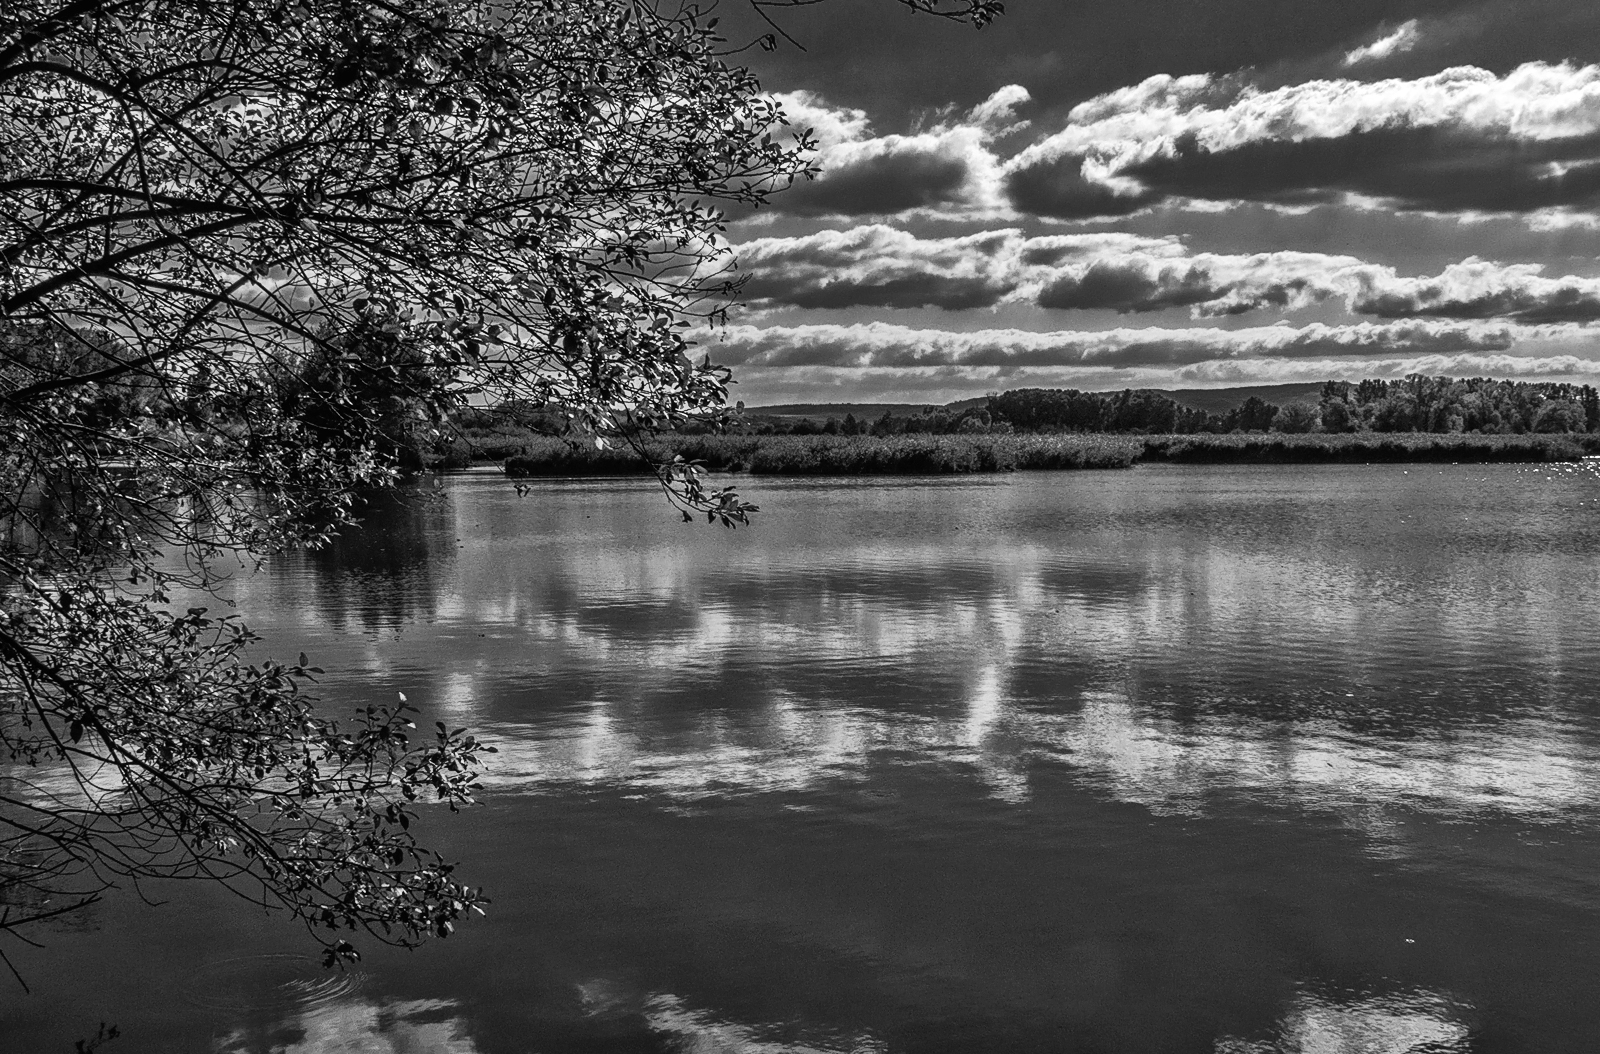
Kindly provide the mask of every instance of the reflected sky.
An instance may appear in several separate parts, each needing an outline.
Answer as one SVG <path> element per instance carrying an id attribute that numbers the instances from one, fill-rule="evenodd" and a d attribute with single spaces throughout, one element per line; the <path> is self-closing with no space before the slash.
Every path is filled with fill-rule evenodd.
<path id="1" fill-rule="evenodd" d="M 743 481 L 763 510 L 752 528 L 731 532 L 683 523 L 638 480 L 540 481 L 522 498 L 500 477 L 471 473 L 379 506 L 332 551 L 286 557 L 224 589 L 273 656 L 311 653 L 334 709 L 408 697 L 431 720 L 471 727 L 496 744 L 478 811 L 423 820 L 495 899 L 488 917 L 420 954 L 365 963 L 362 985 L 307 1005 L 232 1014 L 181 1010 L 144 1022 L 148 1035 L 193 1037 L 125 1048 L 245 1052 L 432 1051 L 948 1052 L 1057 1050 L 1087 1054 L 1345 1054 L 1588 1053 L 1600 1019 L 1587 994 L 1600 982 L 1600 474 L 1591 464 L 1514 466 L 1198 466 L 966 479 Z M 113 945 L 139 949 L 155 976 L 190 971 L 197 946 L 219 961 L 260 949 L 219 901 L 158 936 L 161 916 L 118 911 Z M 64 944 L 51 982 L 122 992 L 122 1025 L 142 1020 L 132 981 L 106 982 Z M 0 1009 L 0 1028 L 40 1016 Z"/>
<path id="2" fill-rule="evenodd" d="M 549 483 L 522 500 L 492 479 L 466 477 L 408 510 L 383 510 L 403 544 L 377 546 L 394 563 L 351 571 L 325 557 L 304 558 L 238 586 L 242 606 L 255 623 L 290 614 L 268 637 L 292 636 L 350 675 L 405 691 L 456 722 L 485 730 L 500 745 L 486 784 L 520 791 L 570 783 L 614 783 L 671 797 L 802 789 L 824 779 L 865 779 L 874 758 L 887 755 L 982 780 L 1002 800 L 1028 801 L 1031 771 L 1058 763 L 1104 793 L 1157 810 L 1203 811 L 1216 792 L 1236 792 L 1297 807 L 1344 810 L 1398 804 L 1460 817 L 1496 810 L 1532 820 L 1586 819 L 1600 800 L 1600 746 L 1588 686 L 1600 682 L 1600 648 L 1591 629 L 1600 583 L 1599 481 L 1589 465 L 1183 469 L 887 484 L 773 484 L 757 528 L 736 533 L 678 532 L 648 491 L 627 483 Z M 359 587 L 366 603 L 394 593 L 397 617 L 352 639 L 338 590 Z"/>

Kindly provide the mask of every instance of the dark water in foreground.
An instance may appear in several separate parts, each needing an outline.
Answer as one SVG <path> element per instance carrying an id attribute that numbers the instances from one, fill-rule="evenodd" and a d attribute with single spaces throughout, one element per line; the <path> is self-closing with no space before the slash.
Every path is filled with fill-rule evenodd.
<path id="1" fill-rule="evenodd" d="M 1600 476 L 1584 466 L 1146 467 L 1126 472 L 831 483 L 755 481 L 760 525 L 736 532 L 676 523 L 657 495 L 635 481 L 540 484 L 523 500 L 494 476 L 455 477 L 435 502 L 390 510 L 330 552 L 284 560 L 231 590 L 277 656 L 312 651 L 340 705 L 410 696 L 428 715 L 481 730 L 500 746 L 479 809 L 429 829 L 496 898 L 490 916 L 415 954 L 371 949 L 361 970 L 335 975 L 307 966 L 298 932 L 220 895 L 161 887 L 159 909 L 125 898 L 50 934 L 45 951 L 9 948 L 36 990 L 0 992 L 0 1049 L 63 1052 L 105 1019 L 126 1033 L 105 1052 L 731 1053 L 1064 1051 L 1103 1054 L 1370 1054 L 1600 1050 Z"/>

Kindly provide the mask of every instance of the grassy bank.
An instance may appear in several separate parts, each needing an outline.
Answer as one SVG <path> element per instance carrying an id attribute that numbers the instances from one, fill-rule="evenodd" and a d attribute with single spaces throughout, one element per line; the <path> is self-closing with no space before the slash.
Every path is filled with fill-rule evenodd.
<path id="1" fill-rule="evenodd" d="M 1141 460 L 1187 463 L 1239 463 L 1518 462 L 1568 461 L 1600 452 L 1600 434 L 1519 434 L 1505 435 L 1369 432 L 1334 434 L 1212 434 L 1145 437 Z"/>
<path id="2" fill-rule="evenodd" d="M 651 458 L 665 462 L 675 455 L 703 463 L 710 471 L 781 475 L 903 475 L 1129 467 L 1137 462 L 1224 463 L 1514 462 L 1571 460 L 1600 451 L 1600 435 L 1479 435 L 1412 433 L 1292 434 L 1269 433 L 1148 436 L 1093 434 L 905 436 L 663 436 L 645 441 Z M 517 444 L 518 453 L 505 459 L 506 474 L 518 477 L 632 475 L 648 472 L 632 449 L 596 449 L 546 437 L 526 437 Z"/>

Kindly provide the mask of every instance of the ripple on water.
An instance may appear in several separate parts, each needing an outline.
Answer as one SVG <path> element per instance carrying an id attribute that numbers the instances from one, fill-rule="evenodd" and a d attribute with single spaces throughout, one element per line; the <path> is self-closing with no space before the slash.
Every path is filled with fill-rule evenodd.
<path id="1" fill-rule="evenodd" d="M 324 968 L 316 958 L 294 954 L 263 954 L 227 959 L 207 964 L 185 980 L 182 995 L 189 1004 L 204 1009 L 235 1012 L 270 1011 L 301 1011 L 329 1004 L 357 992 L 365 984 L 365 973 L 352 969 L 332 970 Z"/>

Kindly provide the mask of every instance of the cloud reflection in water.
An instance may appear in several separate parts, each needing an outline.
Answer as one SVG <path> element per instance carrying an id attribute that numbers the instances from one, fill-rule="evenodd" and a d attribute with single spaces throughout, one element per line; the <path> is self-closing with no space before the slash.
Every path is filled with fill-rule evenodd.
<path id="1" fill-rule="evenodd" d="M 1217 1040 L 1214 1054 L 1468 1054 L 1472 1030 L 1464 1019 L 1471 1009 L 1456 1001 L 1428 991 L 1420 991 L 1341 998 L 1302 990 L 1279 1023 L 1272 1038 L 1253 1041 L 1230 1036 Z"/>

